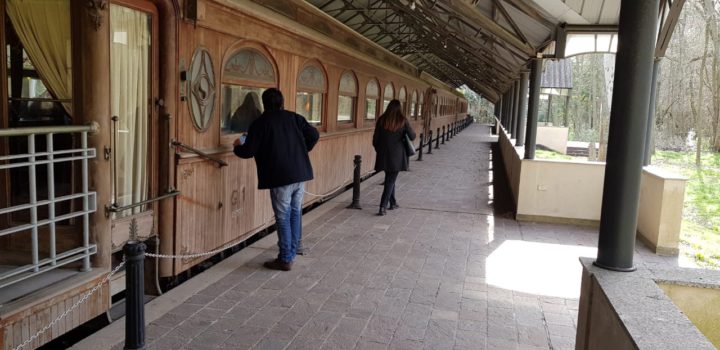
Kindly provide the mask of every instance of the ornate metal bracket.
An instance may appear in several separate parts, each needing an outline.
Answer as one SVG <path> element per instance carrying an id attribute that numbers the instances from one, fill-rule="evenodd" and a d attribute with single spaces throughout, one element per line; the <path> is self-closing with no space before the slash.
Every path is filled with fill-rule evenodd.
<path id="1" fill-rule="evenodd" d="M 88 13 L 92 20 L 95 26 L 96 32 L 102 26 L 103 18 L 103 13 L 107 7 L 107 0 L 87 0 L 87 7 Z"/>

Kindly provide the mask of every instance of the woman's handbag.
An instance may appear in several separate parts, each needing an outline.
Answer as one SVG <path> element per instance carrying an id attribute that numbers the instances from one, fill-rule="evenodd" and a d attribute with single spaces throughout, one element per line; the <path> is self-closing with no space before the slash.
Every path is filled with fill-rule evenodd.
<path id="1" fill-rule="evenodd" d="M 416 154 L 415 146 L 414 145 L 407 134 L 408 133 L 405 133 L 403 138 L 404 140 L 403 144 L 405 148 L 406 152 L 406 156 L 408 157 L 412 156 Z"/>

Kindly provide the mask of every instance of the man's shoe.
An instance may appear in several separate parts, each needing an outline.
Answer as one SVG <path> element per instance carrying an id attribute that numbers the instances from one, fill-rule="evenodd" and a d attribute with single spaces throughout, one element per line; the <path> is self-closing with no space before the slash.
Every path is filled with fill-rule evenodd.
<path id="1" fill-rule="evenodd" d="M 397 204 L 390 204 L 389 208 L 387 209 L 389 210 L 393 210 L 399 208 L 399 205 Z"/>
<path id="2" fill-rule="evenodd" d="M 381 216 L 385 216 L 386 214 L 386 209 L 381 207 L 379 210 L 378 214 L 376 215 Z"/>
<path id="3" fill-rule="evenodd" d="M 265 262 L 263 266 L 269 269 L 275 270 L 286 271 L 290 271 L 292 267 L 292 262 L 287 262 L 287 263 L 277 259 L 274 260 Z"/>

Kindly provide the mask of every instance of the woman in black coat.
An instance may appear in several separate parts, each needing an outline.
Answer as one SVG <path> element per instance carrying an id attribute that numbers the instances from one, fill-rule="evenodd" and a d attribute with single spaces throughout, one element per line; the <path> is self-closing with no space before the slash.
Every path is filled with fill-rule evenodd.
<path id="1" fill-rule="evenodd" d="M 409 161 L 405 148 L 403 144 L 405 135 L 414 140 L 416 135 L 406 117 L 402 114 L 401 103 L 397 100 L 392 100 L 383 114 L 378 118 L 374 132 L 373 139 L 373 146 L 376 152 L 375 171 L 385 171 L 384 187 L 381 199 L 378 215 L 386 215 L 386 209 L 392 210 L 399 207 L 395 197 L 395 184 L 399 171 L 408 171 Z"/>

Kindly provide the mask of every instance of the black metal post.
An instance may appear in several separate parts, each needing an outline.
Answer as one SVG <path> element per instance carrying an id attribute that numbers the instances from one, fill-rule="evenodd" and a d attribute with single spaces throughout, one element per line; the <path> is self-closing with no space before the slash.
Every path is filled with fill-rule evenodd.
<path id="1" fill-rule="evenodd" d="M 428 149 L 427 154 L 432 154 L 432 145 L 433 137 L 432 130 L 429 130 L 428 135 L 428 143 L 427 141 Z"/>
<path id="2" fill-rule="evenodd" d="M 509 135 L 510 134 L 512 133 L 511 129 L 514 104 L 515 104 L 514 99 L 515 95 L 514 94 L 514 82 L 510 87 L 509 91 L 508 92 L 510 97 L 508 107 L 508 115 L 507 120 L 506 131 Z"/>
<path id="3" fill-rule="evenodd" d="M 442 135 L 441 135 L 442 137 L 441 142 L 444 146 L 445 142 L 446 136 L 446 126 L 442 126 Z"/>
<path id="4" fill-rule="evenodd" d="M 534 159 L 536 146 L 537 125 L 539 104 L 539 96 L 541 81 L 542 63 L 542 59 L 534 59 L 531 61 L 530 86 L 528 103 L 527 124 L 527 128 L 525 138 L 525 159 Z"/>
<path id="5" fill-rule="evenodd" d="M 422 161 L 423 152 L 423 148 L 424 144 L 423 143 L 424 137 L 423 133 L 420 133 L 419 138 L 419 144 L 417 161 Z"/>
<path id="6" fill-rule="evenodd" d="M 510 96 L 508 92 L 505 92 L 503 100 L 502 117 L 502 126 L 503 128 L 507 128 L 507 118 L 508 112 L 507 112 L 510 100 Z"/>
<path id="7" fill-rule="evenodd" d="M 439 148 L 440 140 L 440 129 L 438 126 L 437 130 L 437 134 L 435 148 L 437 149 Z"/>
<path id="8" fill-rule="evenodd" d="M 516 80 L 513 85 L 513 91 L 512 89 L 513 97 L 513 102 L 511 114 L 511 121 L 508 129 L 508 133 L 511 134 L 513 139 L 517 139 L 516 126 L 518 121 L 519 93 L 519 84 Z"/>
<path id="9" fill-rule="evenodd" d="M 351 204 L 346 208 L 355 209 L 362 209 L 360 205 L 360 193 L 361 171 L 361 166 L 362 160 L 361 155 L 355 155 L 353 162 L 354 166 L 353 185 L 353 195 Z"/>
<path id="10" fill-rule="evenodd" d="M 145 350 L 145 344 L 144 303 L 144 272 L 145 244 L 139 241 L 132 240 L 127 242 L 123 248 L 126 261 L 126 309 L 125 332 L 125 350 Z"/>
<path id="11" fill-rule="evenodd" d="M 650 98 L 645 137 L 645 141 L 643 165 L 644 166 L 650 165 L 653 151 L 652 146 L 652 139 L 656 108 L 656 99 L 657 81 L 660 59 L 656 58 L 654 61 L 653 66 L 651 88 Z"/>
<path id="12" fill-rule="evenodd" d="M 527 119 L 527 94 L 529 82 L 529 71 L 524 70 L 521 72 L 520 91 L 520 103 L 518 117 L 517 131 L 516 146 L 523 146 L 525 141 L 525 135 Z"/>
<path id="13" fill-rule="evenodd" d="M 618 271 L 635 271 L 633 262 L 637 225 L 637 219 L 646 127 L 650 98 L 657 25 L 657 11 L 660 0 L 646 0 L 644 1 L 622 1 L 618 29 L 618 48 L 616 58 L 616 69 L 610 117 L 608 145 L 597 257 L 595 264 L 603 268 Z"/>

